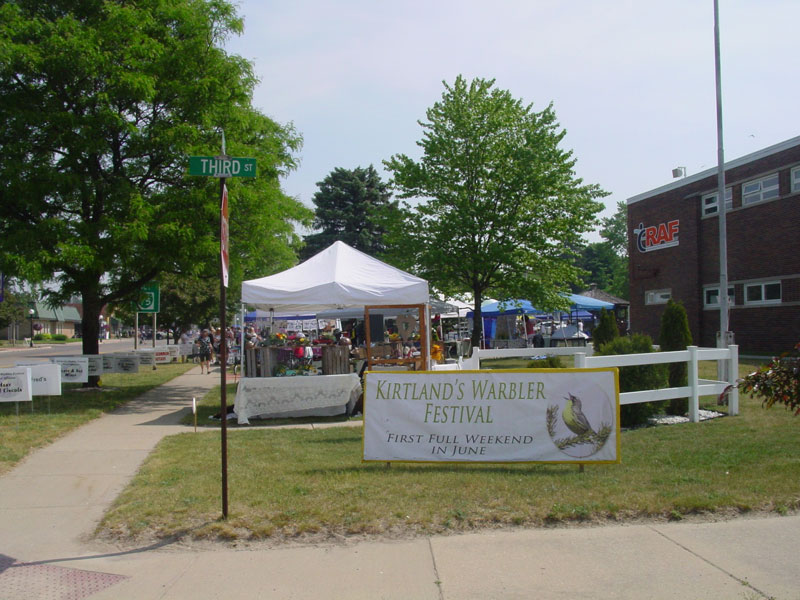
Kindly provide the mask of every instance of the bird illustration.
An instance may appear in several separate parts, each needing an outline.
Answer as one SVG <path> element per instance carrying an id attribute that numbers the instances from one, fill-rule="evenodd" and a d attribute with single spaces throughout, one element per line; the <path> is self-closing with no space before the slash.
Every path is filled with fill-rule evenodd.
<path id="1" fill-rule="evenodd" d="M 581 400 L 572 394 L 568 393 L 566 405 L 563 410 L 563 419 L 565 424 L 571 431 L 577 435 L 581 435 L 590 432 L 595 433 L 588 420 L 582 411 L 582 407 Z"/>

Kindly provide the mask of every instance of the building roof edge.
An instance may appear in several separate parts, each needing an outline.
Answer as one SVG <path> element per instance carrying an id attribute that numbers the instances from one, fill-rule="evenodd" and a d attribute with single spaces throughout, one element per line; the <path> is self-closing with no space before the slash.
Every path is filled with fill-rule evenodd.
<path id="1" fill-rule="evenodd" d="M 725 163 L 724 168 L 726 172 L 732 169 L 800 145 L 800 135 Z M 626 205 L 630 205 L 637 202 L 686 185 L 701 180 L 717 173 L 717 167 L 712 168 L 681 179 L 643 193 L 638 194 L 627 199 Z"/>

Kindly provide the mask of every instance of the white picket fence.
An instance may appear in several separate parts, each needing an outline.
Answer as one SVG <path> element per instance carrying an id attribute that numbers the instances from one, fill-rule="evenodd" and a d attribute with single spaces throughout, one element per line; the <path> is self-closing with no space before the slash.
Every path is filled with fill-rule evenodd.
<path id="1" fill-rule="evenodd" d="M 693 422 L 699 421 L 699 396 L 718 395 L 728 391 L 728 414 L 737 416 L 739 399 L 736 385 L 738 374 L 738 345 L 731 345 L 726 348 L 700 348 L 696 346 L 689 346 L 686 350 L 623 355 L 593 356 L 592 347 L 500 349 L 483 350 L 475 347 L 470 358 L 462 359 L 457 363 L 434 366 L 434 370 L 478 370 L 482 359 L 518 357 L 549 356 L 574 356 L 574 364 L 576 368 L 593 368 L 635 366 L 650 364 L 664 364 L 678 362 L 686 362 L 688 366 L 688 386 L 620 393 L 620 404 L 632 404 L 688 397 L 689 401 L 688 413 L 689 419 Z M 698 361 L 726 361 L 727 380 L 706 380 L 698 378 Z"/>

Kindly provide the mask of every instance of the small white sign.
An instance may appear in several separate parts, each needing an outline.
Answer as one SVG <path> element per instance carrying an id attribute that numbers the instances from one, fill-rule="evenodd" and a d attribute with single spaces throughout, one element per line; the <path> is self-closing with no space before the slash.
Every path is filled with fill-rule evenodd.
<path id="1" fill-rule="evenodd" d="M 84 355 L 88 360 L 88 376 L 101 376 L 105 371 L 103 359 L 101 355 L 97 354 L 95 355 Z"/>
<path id="2" fill-rule="evenodd" d="M 132 354 L 120 355 L 116 356 L 117 362 L 117 367 L 121 373 L 139 373 L 140 357 Z"/>
<path id="3" fill-rule="evenodd" d="M 51 362 L 59 364 L 61 368 L 61 376 L 62 382 L 79 383 L 84 383 L 88 382 L 88 358 L 83 356 L 75 357 L 52 357 Z"/>
<path id="4" fill-rule="evenodd" d="M 119 373 L 121 372 L 118 365 L 118 356 L 115 354 L 105 354 L 101 356 L 102 362 L 102 369 L 104 374 L 115 373 Z"/>
<path id="5" fill-rule="evenodd" d="M 171 362 L 171 352 L 164 348 L 160 348 L 155 350 L 154 354 L 155 364 L 165 364 Z"/>
<path id="6" fill-rule="evenodd" d="M 10 368 L 0 369 L 0 402 L 7 402 L 32 401 L 31 371 L 29 367 L 16 367 Z"/>
<path id="7" fill-rule="evenodd" d="M 178 345 L 176 344 L 168 344 L 166 347 L 170 354 L 171 359 L 177 359 L 180 355 L 180 349 Z"/>
<path id="8" fill-rule="evenodd" d="M 155 350 L 151 349 L 139 349 L 134 352 L 140 357 L 140 364 L 149 366 L 154 365 L 155 361 Z"/>
<path id="9" fill-rule="evenodd" d="M 60 365 L 49 363 L 42 363 L 29 366 L 31 373 L 32 396 L 56 396 L 61 395 L 61 370 Z"/>
<path id="10" fill-rule="evenodd" d="M 188 356 L 194 354 L 194 343 L 182 343 L 178 345 L 179 349 L 180 355 L 184 356 Z"/>

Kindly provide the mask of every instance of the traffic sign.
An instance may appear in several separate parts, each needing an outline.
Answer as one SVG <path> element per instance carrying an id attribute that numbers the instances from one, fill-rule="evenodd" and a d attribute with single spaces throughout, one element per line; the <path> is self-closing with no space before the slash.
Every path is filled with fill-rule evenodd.
<path id="1" fill-rule="evenodd" d="M 137 312 L 146 313 L 158 313 L 160 306 L 160 290 L 158 282 L 152 282 L 142 286 L 140 293 L 140 297 L 137 303 L 136 308 Z"/>
<path id="2" fill-rule="evenodd" d="M 223 178 L 239 177 L 256 178 L 256 158 L 241 158 L 225 156 L 210 157 L 196 156 L 191 156 L 189 166 L 189 175 L 198 176 L 209 176 Z"/>

